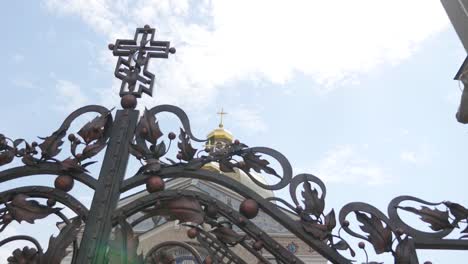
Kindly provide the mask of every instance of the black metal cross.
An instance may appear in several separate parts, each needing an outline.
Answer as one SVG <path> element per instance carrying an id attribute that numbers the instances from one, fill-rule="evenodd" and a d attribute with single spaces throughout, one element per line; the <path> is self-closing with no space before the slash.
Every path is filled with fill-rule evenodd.
<path id="1" fill-rule="evenodd" d="M 117 39 L 115 44 L 109 44 L 109 49 L 113 51 L 113 55 L 119 57 L 115 70 L 115 76 L 122 81 L 120 92 L 121 97 L 131 94 L 139 98 L 144 92 L 152 97 L 152 93 L 154 82 L 154 74 L 148 71 L 149 58 L 168 58 L 170 52 L 173 54 L 176 52 L 175 48 L 171 48 L 169 41 L 154 41 L 155 29 L 145 24 L 144 28 L 137 28 L 135 35 L 133 40 L 125 40 Z"/>

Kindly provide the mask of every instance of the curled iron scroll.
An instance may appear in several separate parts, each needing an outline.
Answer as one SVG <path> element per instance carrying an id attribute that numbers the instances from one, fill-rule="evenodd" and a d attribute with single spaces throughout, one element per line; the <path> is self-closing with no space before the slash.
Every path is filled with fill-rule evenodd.
<path id="1" fill-rule="evenodd" d="M 0 241 L 0 247 L 1 247 L 8 243 L 15 241 L 22 240 L 31 242 L 35 247 L 40 255 L 44 254 L 43 253 L 43 250 L 39 242 L 34 238 L 30 236 L 22 235 L 14 235 L 16 236 L 11 236 Z"/>
<path id="2" fill-rule="evenodd" d="M 189 119 L 186 113 L 180 108 L 176 106 L 172 105 L 159 105 L 150 109 L 149 112 L 153 115 L 155 115 L 162 112 L 168 112 L 173 114 L 177 116 L 179 119 L 187 135 L 193 140 L 199 142 L 205 142 L 206 140 L 195 137 L 192 132 Z"/>
<path id="3" fill-rule="evenodd" d="M 400 217 L 398 213 L 398 209 L 401 208 L 400 203 L 407 201 L 412 201 L 427 205 L 434 206 L 440 205 L 443 203 L 432 203 L 413 196 L 400 196 L 395 198 L 389 203 L 388 208 L 388 214 L 391 221 L 393 223 L 400 228 L 406 233 L 416 238 L 428 238 L 428 239 L 432 238 L 436 238 L 440 239 L 445 237 L 453 231 L 454 227 L 449 227 L 436 232 L 426 232 L 414 229 L 403 221 Z"/>
<path id="4" fill-rule="evenodd" d="M 100 114 L 103 115 L 110 113 L 111 110 L 99 105 L 89 105 L 80 108 L 74 111 L 70 114 L 67 117 L 63 122 L 59 129 L 56 131 L 67 131 L 73 121 L 80 116 L 87 113 L 91 112 L 95 112 Z M 104 137 L 108 138 L 109 137 L 112 124 L 112 118 L 109 118 L 106 124 L 106 127 L 105 131 L 107 132 Z"/>
<path id="5" fill-rule="evenodd" d="M 275 159 L 280 165 L 283 171 L 283 176 L 276 176 L 281 180 L 276 183 L 271 185 L 262 183 L 252 175 L 246 171 L 246 175 L 256 184 L 262 188 L 268 190 L 277 190 L 281 189 L 285 187 L 290 183 L 292 176 L 292 167 L 289 161 L 284 155 L 277 151 L 273 149 L 265 147 L 254 147 L 245 149 L 239 151 L 239 155 L 250 152 L 256 154 L 260 153 L 265 154 Z"/>
<path id="6" fill-rule="evenodd" d="M 322 194 L 321 199 L 324 200 L 326 196 L 326 188 L 324 183 L 317 177 L 311 174 L 298 174 L 292 178 L 289 188 L 291 198 L 296 206 L 296 207 L 300 206 L 300 204 L 297 198 L 296 192 L 298 187 L 301 183 L 310 182 L 317 184 L 320 188 L 322 192 Z"/>
<path id="7" fill-rule="evenodd" d="M 60 190 L 53 188 L 41 186 L 27 186 L 8 190 L 0 193 L 0 203 L 6 203 L 12 200 L 14 196 L 19 194 L 26 195 L 30 198 L 42 198 L 53 199 L 58 202 L 64 205 L 70 209 L 82 219 L 86 221 L 88 214 L 88 209 L 80 202 L 72 196 Z"/>
<path id="8" fill-rule="evenodd" d="M 354 231 L 347 225 L 343 225 L 345 222 L 348 215 L 353 212 L 361 213 L 362 212 L 370 214 L 372 216 L 376 217 L 380 221 L 382 221 L 394 232 L 397 228 L 385 214 L 375 207 L 366 203 L 358 202 L 347 203 L 340 211 L 339 216 L 339 221 L 342 225 L 343 230 L 344 230 L 351 235 L 355 237 L 363 239 L 372 243 L 369 238 Z"/>
<path id="9" fill-rule="evenodd" d="M 49 136 L 41 138 L 43 142 L 39 144 L 36 142 L 29 143 L 23 139 L 19 139 L 13 140 L 1 134 L 0 135 L 0 166 L 7 164 L 13 161 L 14 157 L 20 157 L 22 162 L 27 166 L 20 168 L 15 168 L 0 172 L 1 181 L 5 181 L 29 175 L 42 174 L 58 174 L 65 173 L 74 175 L 76 179 L 94 189 L 96 180 L 83 172 L 87 172 L 85 167 L 95 162 L 81 162 L 96 155 L 106 146 L 107 139 L 109 138 L 112 125 L 112 117 L 109 110 L 104 107 L 96 105 L 89 105 L 78 109 L 71 113 L 64 121 L 59 129 L 54 132 Z M 83 139 L 86 145 L 83 149 L 83 153 L 76 153 L 77 146 L 83 143 L 71 133 L 68 138 L 71 142 L 70 147 L 70 151 L 73 156 L 61 161 L 55 157 L 61 152 L 63 140 L 72 122 L 78 117 L 88 112 L 96 112 L 102 115 L 96 118 L 82 127 L 78 133 Z M 38 147 L 40 150 L 40 156 L 36 156 L 39 154 Z"/>

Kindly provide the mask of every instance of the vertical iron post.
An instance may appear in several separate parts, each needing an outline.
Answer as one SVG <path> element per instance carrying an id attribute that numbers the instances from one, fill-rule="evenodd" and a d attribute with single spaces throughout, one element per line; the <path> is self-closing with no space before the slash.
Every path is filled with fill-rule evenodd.
<path id="1" fill-rule="evenodd" d="M 116 208 L 120 197 L 120 186 L 124 178 L 129 156 L 128 144 L 132 139 L 138 118 L 139 112 L 136 110 L 127 109 L 117 111 L 113 127 L 98 180 L 98 184 L 93 198 L 88 218 L 77 256 L 76 263 L 93 263 L 98 264 L 105 263 L 106 254 L 108 242 L 112 227 L 112 215 Z"/>

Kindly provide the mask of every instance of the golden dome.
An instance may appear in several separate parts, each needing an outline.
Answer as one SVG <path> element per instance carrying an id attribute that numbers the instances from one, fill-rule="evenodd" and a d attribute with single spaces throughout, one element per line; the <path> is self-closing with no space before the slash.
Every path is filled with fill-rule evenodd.
<path id="1" fill-rule="evenodd" d="M 228 130 L 224 129 L 223 120 L 223 115 L 224 115 L 228 114 L 222 110 L 216 114 L 220 114 L 220 122 L 218 128 L 217 128 L 210 132 L 207 136 L 208 140 L 206 146 L 206 147 L 213 148 L 218 148 L 218 149 L 226 146 L 232 143 L 234 138 L 232 134 Z"/>
<path id="2" fill-rule="evenodd" d="M 224 140 L 229 142 L 231 144 L 234 138 L 232 134 L 227 130 L 225 130 L 221 125 L 220 127 L 215 129 L 207 135 L 208 140 L 211 141 Z"/>
<path id="3" fill-rule="evenodd" d="M 273 197 L 274 193 L 270 190 L 263 189 L 252 181 L 247 174 L 238 168 L 234 168 L 234 172 L 222 172 L 219 168 L 219 164 L 216 162 L 211 162 L 204 165 L 203 168 L 210 171 L 221 173 L 234 179 L 264 197 Z M 212 131 L 207 135 L 207 140 L 206 147 L 214 151 L 223 151 L 225 147 L 233 143 L 234 137 L 228 130 L 224 129 L 222 116 L 226 114 L 223 110 L 217 114 L 221 115 L 221 119 L 218 127 Z M 252 177 L 254 177 L 258 181 L 264 184 L 267 184 L 267 182 L 263 175 L 253 172 L 251 172 Z"/>

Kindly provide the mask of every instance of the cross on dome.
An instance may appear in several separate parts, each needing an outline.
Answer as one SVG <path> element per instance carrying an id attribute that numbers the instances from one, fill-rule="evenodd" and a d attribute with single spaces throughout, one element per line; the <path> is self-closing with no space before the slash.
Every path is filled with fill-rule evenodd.
<path id="1" fill-rule="evenodd" d="M 218 115 L 220 115 L 220 122 L 219 127 L 222 128 L 223 128 L 223 115 L 229 114 L 226 112 L 224 112 L 223 107 L 220 112 L 217 112 Z"/>

